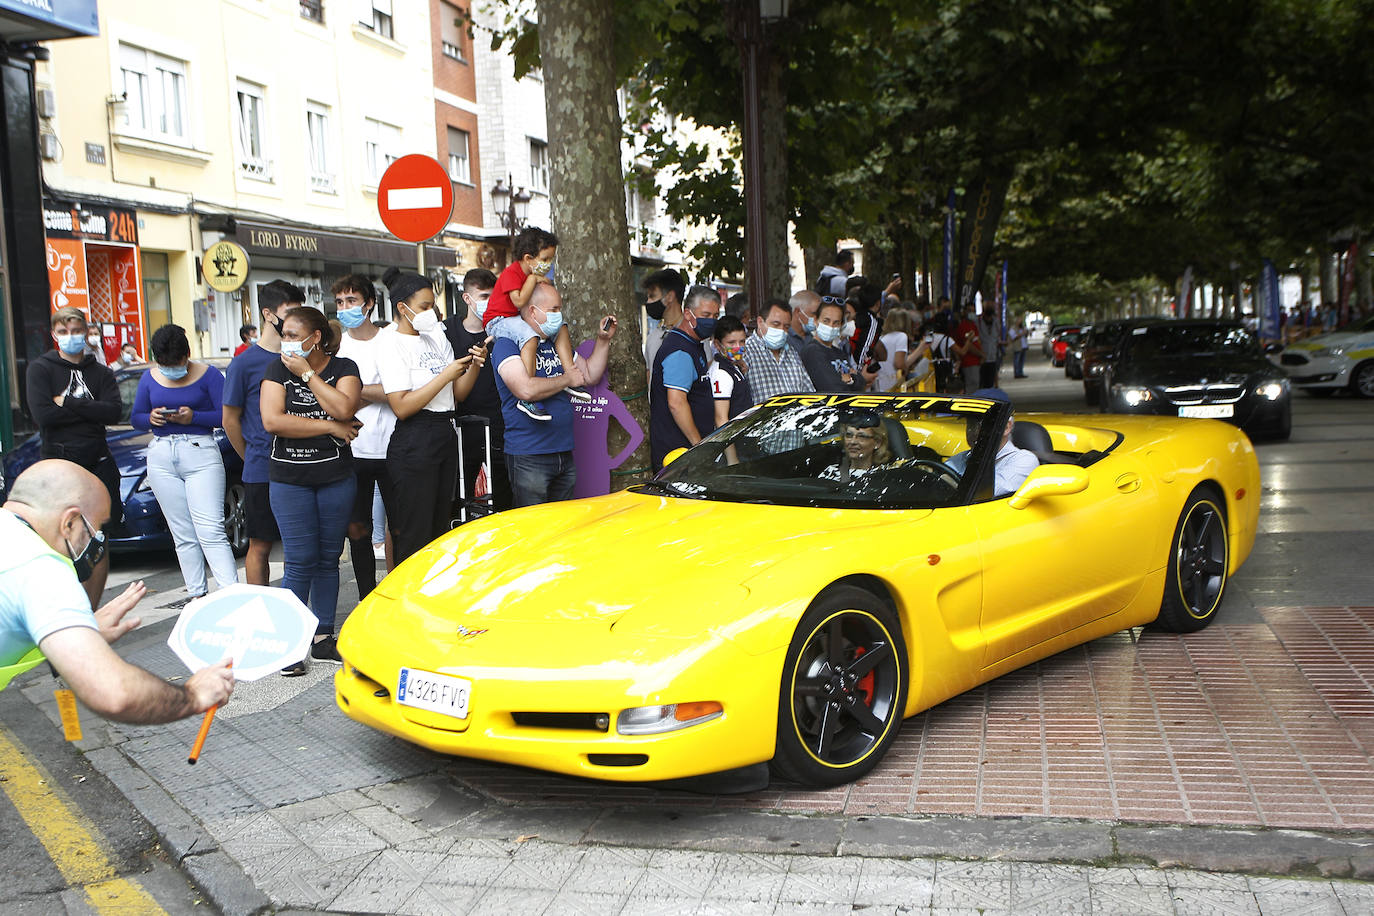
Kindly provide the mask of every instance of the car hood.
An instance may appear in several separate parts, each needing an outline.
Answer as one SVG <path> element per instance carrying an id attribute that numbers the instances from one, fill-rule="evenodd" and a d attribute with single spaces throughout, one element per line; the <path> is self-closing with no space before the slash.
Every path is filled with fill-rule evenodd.
<path id="1" fill-rule="evenodd" d="M 1313 351 L 1325 348 L 1341 347 L 1347 349 L 1374 346 L 1374 331 L 1366 331 L 1355 332 L 1345 331 L 1328 333 L 1291 344 L 1286 348 L 1292 350 Z"/>
<path id="2" fill-rule="evenodd" d="M 1133 360 L 1127 365 L 1120 368 L 1116 382 L 1163 387 L 1186 386 L 1204 384 L 1243 384 L 1258 377 L 1278 376 L 1282 374 L 1266 360 L 1258 356 L 1228 356 L 1224 357 L 1188 357 L 1148 360 Z"/>
<path id="3" fill-rule="evenodd" d="M 746 582 L 783 560 L 864 540 L 857 530 L 925 517 L 930 510 L 852 510 L 760 505 L 652 496 L 623 491 L 612 495 L 506 512 L 463 525 L 426 547 L 391 573 L 377 588 L 378 595 L 402 600 L 436 622 L 483 626 L 493 622 L 615 622 L 633 610 L 669 620 L 663 631 L 700 630 L 719 610 L 739 614 L 739 599 L 748 594 Z M 809 583 L 797 582 L 797 595 L 805 597 Z"/>
<path id="4" fill-rule="evenodd" d="M 110 428 L 107 433 L 107 443 L 122 476 L 138 476 L 143 474 L 146 468 L 146 454 L 154 435 L 149 431 L 127 428 Z"/>

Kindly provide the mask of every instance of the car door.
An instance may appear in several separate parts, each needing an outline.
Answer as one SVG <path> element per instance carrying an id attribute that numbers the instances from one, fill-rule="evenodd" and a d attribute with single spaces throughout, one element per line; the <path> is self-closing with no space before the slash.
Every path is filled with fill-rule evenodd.
<path id="1" fill-rule="evenodd" d="M 986 645 L 985 665 L 991 665 L 1059 635 L 1123 609 L 1139 593 L 1145 574 L 1157 555 L 1155 532 L 1141 532 L 1138 520 L 1149 518 L 1155 494 L 1143 460 L 1111 454 L 1089 469 L 1090 485 L 1081 493 L 1037 499 L 1022 509 L 1012 509 L 1007 498 L 971 505 L 965 509 L 980 541 L 983 569 L 981 628 Z"/>

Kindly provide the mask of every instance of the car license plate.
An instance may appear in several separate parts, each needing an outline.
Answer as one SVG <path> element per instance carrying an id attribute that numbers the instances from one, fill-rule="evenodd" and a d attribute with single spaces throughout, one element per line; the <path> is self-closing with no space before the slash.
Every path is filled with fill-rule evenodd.
<path id="1" fill-rule="evenodd" d="M 401 667 L 395 699 L 401 704 L 438 713 L 458 719 L 467 719 L 472 684 L 470 680 L 410 668 Z"/>
<path id="2" fill-rule="evenodd" d="M 1178 416 L 1182 417 L 1203 418 L 1228 418 L 1234 416 L 1234 406 L 1230 404 L 1221 404 L 1219 405 L 1203 405 L 1183 406 L 1178 409 Z"/>

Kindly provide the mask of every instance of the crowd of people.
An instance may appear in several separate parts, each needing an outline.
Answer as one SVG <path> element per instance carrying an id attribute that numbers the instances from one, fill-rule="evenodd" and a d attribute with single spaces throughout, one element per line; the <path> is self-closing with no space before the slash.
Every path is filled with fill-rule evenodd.
<path id="1" fill-rule="evenodd" d="M 472 474 L 458 474 L 459 454 L 478 456 L 488 469 L 486 503 L 491 512 L 565 499 L 575 492 L 574 408 L 604 376 L 618 320 L 611 314 L 599 320 L 591 347 L 576 355 L 564 320 L 562 295 L 550 276 L 559 240 L 544 229 L 526 228 L 515 238 L 510 264 L 499 275 L 477 268 L 463 276 L 460 303 L 441 316 L 431 282 L 419 274 L 392 269 L 382 276 L 395 321 L 377 321 L 377 286 L 369 276 L 350 274 L 332 284 L 335 318 L 307 304 L 303 289 L 279 279 L 258 288 L 256 323 L 245 324 L 227 373 L 192 357 L 187 332 L 173 323 L 157 329 L 149 338 L 149 368 L 140 378 L 131 413 L 132 426 L 152 432 L 146 475 L 171 534 L 189 600 L 239 580 L 222 519 L 227 474 L 215 430 L 221 429 L 242 460 L 247 548 L 243 576 L 249 584 L 268 585 L 272 547 L 281 543 L 282 580 L 320 620 L 309 655 L 282 670 L 287 677 L 303 674 L 309 661 L 340 661 L 335 638 L 342 547 L 347 544 L 360 599 L 376 587 L 378 559 L 391 569 L 451 527 L 459 504 L 476 494 Z M 918 384 L 951 392 L 995 386 L 1003 336 L 992 312 L 955 316 L 944 299 L 933 310 L 898 301 L 896 277 L 883 290 L 853 275 L 852 256 L 842 252 L 810 289 L 750 308 L 740 295 L 724 302 L 710 286 L 687 287 L 680 273 L 664 269 L 647 277 L 643 334 L 650 412 L 649 445 L 654 469 L 747 409 L 778 394 L 800 391 L 885 391 Z M 53 314 L 54 350 L 31 364 L 28 376 L 29 409 L 40 429 L 43 459 L 63 458 L 86 470 L 107 491 L 109 519 L 117 522 L 122 505 L 118 470 L 106 444 L 106 426 L 117 421 L 123 404 L 98 336 L 74 308 Z M 82 578 L 90 608 L 99 604 L 109 564 L 101 551 Z M 386 550 L 379 558 L 374 530 L 384 517 Z M 119 364 L 140 363 L 136 347 L 125 345 Z"/>

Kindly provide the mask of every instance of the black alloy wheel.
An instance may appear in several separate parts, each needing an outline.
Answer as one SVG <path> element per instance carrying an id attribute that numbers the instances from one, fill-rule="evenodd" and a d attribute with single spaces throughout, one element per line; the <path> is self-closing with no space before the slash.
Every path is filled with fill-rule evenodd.
<path id="1" fill-rule="evenodd" d="M 811 786 L 835 785 L 856 780 L 876 765 L 898 733 L 906 704 L 909 661 L 898 618 L 886 602 L 866 590 L 842 585 L 822 594 L 800 621 L 787 653 L 780 690 L 778 736 L 772 768 L 777 776 Z"/>
<path id="2" fill-rule="evenodd" d="M 224 506 L 224 527 L 229 544 L 235 557 L 240 558 L 246 555 L 248 548 L 248 537 L 246 527 L 246 486 L 238 481 L 231 481 L 226 488 Z"/>
<path id="3" fill-rule="evenodd" d="M 1169 557 L 1164 596 L 1156 623 L 1160 628 L 1173 632 L 1193 632 L 1206 627 L 1214 618 L 1223 596 L 1229 573 L 1229 540 L 1227 535 L 1225 510 L 1211 493 L 1200 489 L 1193 492 L 1185 505 L 1176 528 Z"/>

